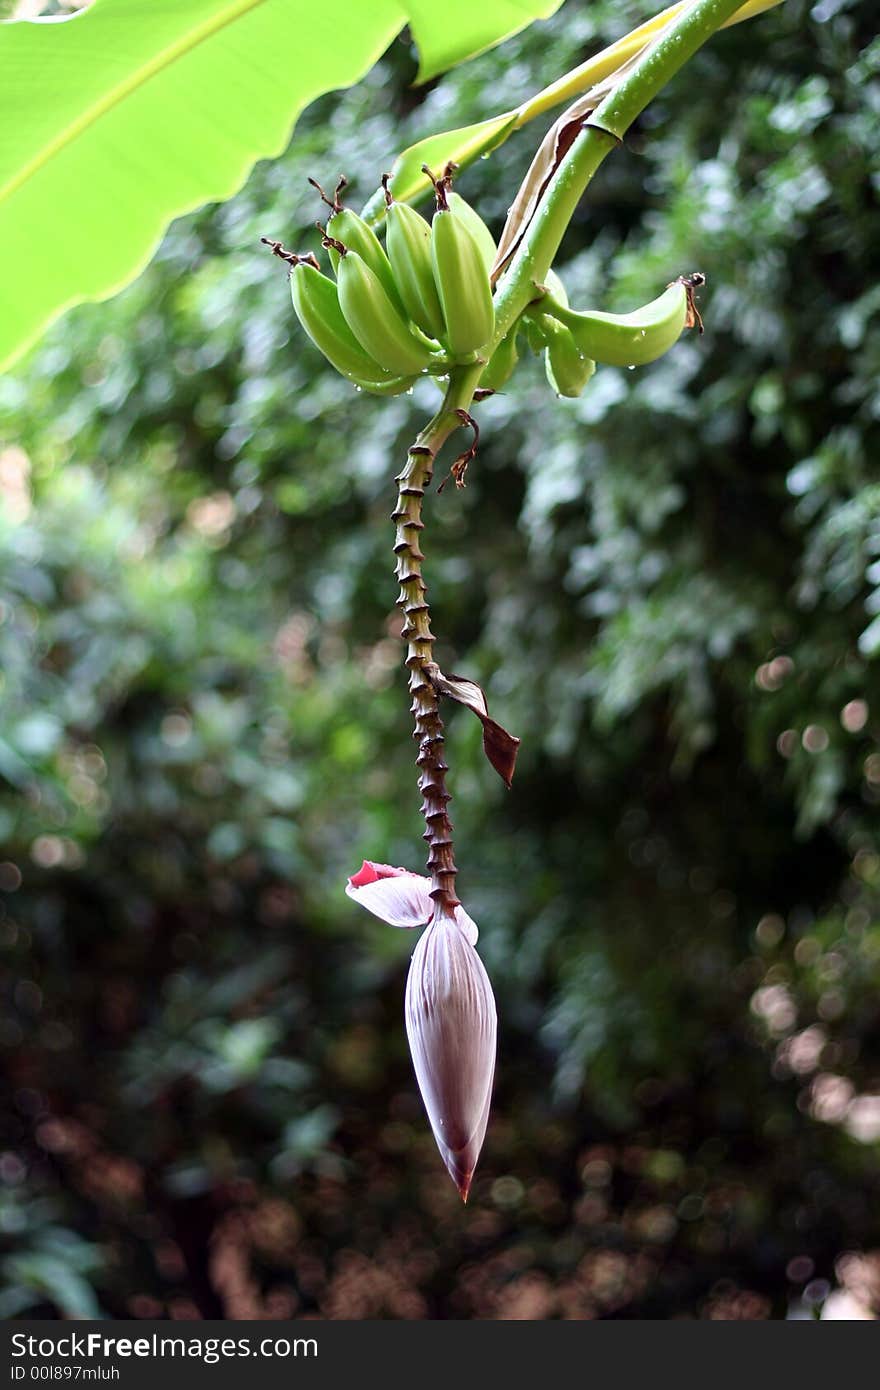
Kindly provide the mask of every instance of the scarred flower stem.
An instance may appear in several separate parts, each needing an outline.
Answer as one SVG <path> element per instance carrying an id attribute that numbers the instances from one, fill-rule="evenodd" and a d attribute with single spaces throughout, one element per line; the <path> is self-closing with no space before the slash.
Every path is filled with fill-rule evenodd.
<path id="1" fill-rule="evenodd" d="M 431 875 L 431 897 L 438 906 L 450 912 L 458 905 L 452 827 L 447 810 L 450 794 L 446 788 L 443 723 L 439 715 L 439 694 L 424 672 L 424 664 L 432 661 L 433 638 L 427 592 L 422 572 L 423 554 L 419 543 L 424 524 L 421 517 L 423 496 L 431 481 L 435 457 L 448 438 L 464 424 L 461 412 L 467 412 L 485 363 L 479 362 L 452 370 L 442 407 L 417 436 L 409 451 L 404 467 L 397 477 L 398 497 L 394 512 L 396 572 L 400 587 L 397 603 L 405 616 L 401 635 L 406 644 L 406 659 L 415 725 L 413 735 L 418 744 L 419 791 L 422 797 L 421 812 L 427 826 L 423 836 L 429 847 L 427 867 Z"/>

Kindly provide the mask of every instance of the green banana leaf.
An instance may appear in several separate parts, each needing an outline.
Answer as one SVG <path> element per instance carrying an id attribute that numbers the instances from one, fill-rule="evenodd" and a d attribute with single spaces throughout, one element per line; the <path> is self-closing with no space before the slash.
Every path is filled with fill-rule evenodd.
<path id="1" fill-rule="evenodd" d="M 520 31 L 538 18 L 546 18 L 558 9 L 563 0 L 544 0 L 543 4 L 529 0 L 455 0 L 420 0 L 417 5 L 407 4 L 420 57 L 417 82 L 422 84 L 461 62 L 465 58 L 485 51 L 506 37 Z"/>
<path id="2" fill-rule="evenodd" d="M 395 160 L 391 172 L 391 188 L 398 203 L 416 201 L 431 189 L 431 184 L 422 171 L 423 164 L 439 173 L 450 159 L 463 167 L 482 155 L 487 154 L 505 140 L 517 122 L 518 112 L 508 111 L 484 121 L 465 127 L 428 136 L 409 147 Z M 375 225 L 385 218 L 385 201 L 381 188 L 364 207 L 363 215 Z"/>
<path id="3" fill-rule="evenodd" d="M 320 94 L 358 82 L 408 22 L 420 53 L 422 81 L 558 9 L 559 0 L 450 0 L 340 0 L 323 8 L 312 0 L 96 0 L 91 7 L 67 19 L 3 23 L 0 32 L 0 368 L 9 364 L 65 309 L 80 301 L 105 299 L 131 281 L 149 261 L 170 220 L 207 202 L 228 198 L 241 186 L 255 162 L 283 151 L 299 112 Z"/>

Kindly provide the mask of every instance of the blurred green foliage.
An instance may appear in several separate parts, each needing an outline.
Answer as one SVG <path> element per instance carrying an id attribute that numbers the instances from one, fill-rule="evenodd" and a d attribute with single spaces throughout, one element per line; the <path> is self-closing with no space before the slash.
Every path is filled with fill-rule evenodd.
<path id="1" fill-rule="evenodd" d="M 305 176 L 354 178 L 364 199 L 403 144 L 515 103 L 646 14 L 645 5 L 595 0 L 559 15 L 425 90 L 413 90 L 414 54 L 401 42 L 360 88 L 312 107 L 283 160 L 259 168 L 239 198 L 175 225 L 150 269 L 116 301 L 72 312 L 0 391 L 0 860 L 0 927 L 7 993 L 0 1023 L 7 1126 L 0 1166 L 4 1316 L 634 1317 L 813 1317 L 835 1284 L 876 1299 L 880 1240 L 880 832 L 880 624 L 878 83 L 880 44 L 851 0 L 797 1 L 717 38 L 648 112 L 626 146 L 603 166 L 567 237 L 560 264 L 572 302 L 627 310 L 682 272 L 705 270 L 705 332 L 639 372 L 600 369 L 581 401 L 551 399 L 536 359 L 480 409 L 483 439 L 465 490 L 428 499 L 425 545 L 440 664 L 484 682 L 493 713 L 524 740 L 511 794 L 481 759 L 477 721 L 452 713 L 448 737 L 463 897 L 477 921 L 502 1020 L 496 1103 L 470 1206 L 463 1210 L 441 1170 L 411 1074 L 401 1018 L 409 938 L 359 914 L 341 890 L 363 856 L 420 869 L 423 857 L 390 553 L 394 472 L 433 395 L 366 400 L 327 370 L 294 324 L 283 274 L 257 244 L 261 234 L 313 249 L 318 208 Z M 460 184 L 497 231 L 540 132 L 526 129 Z"/>

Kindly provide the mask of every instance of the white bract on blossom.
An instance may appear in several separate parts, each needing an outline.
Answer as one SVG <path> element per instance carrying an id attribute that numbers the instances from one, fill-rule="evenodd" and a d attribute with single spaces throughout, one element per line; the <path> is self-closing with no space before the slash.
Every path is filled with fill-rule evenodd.
<path id="1" fill-rule="evenodd" d="M 347 881 L 346 894 L 391 925 L 411 929 L 426 926 L 411 960 L 406 989 L 405 1022 L 416 1077 L 439 1151 L 463 1199 L 467 1199 L 488 1122 L 496 1055 L 497 1015 L 493 993 L 485 968 L 474 947 L 477 937 L 476 925 L 460 905 L 451 913 L 438 907 L 430 897 L 431 880 L 406 870 L 365 861 L 361 870 Z"/>

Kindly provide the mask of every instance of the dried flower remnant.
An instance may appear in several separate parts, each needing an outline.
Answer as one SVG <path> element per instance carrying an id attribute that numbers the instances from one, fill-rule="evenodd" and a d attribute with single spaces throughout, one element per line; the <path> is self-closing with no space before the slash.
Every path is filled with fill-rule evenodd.
<path id="1" fill-rule="evenodd" d="M 478 928 L 460 905 L 453 913 L 437 908 L 430 896 L 430 880 L 407 870 L 365 861 L 361 870 L 347 881 L 346 893 L 392 926 L 407 928 L 426 926 L 411 960 L 406 989 L 405 1022 L 416 1077 L 440 1154 L 463 1200 L 467 1199 L 488 1123 L 496 1056 L 497 1012 L 489 978 L 475 948 Z"/>
<path id="2" fill-rule="evenodd" d="M 483 728 L 483 746 L 486 757 L 501 777 L 507 787 L 511 787 L 517 754 L 521 740 L 510 733 L 489 716 L 485 694 L 479 685 L 465 677 L 453 675 L 444 676 L 435 662 L 426 661 L 422 663 L 422 670 L 437 692 L 452 699 L 470 709 L 481 721 Z"/>

